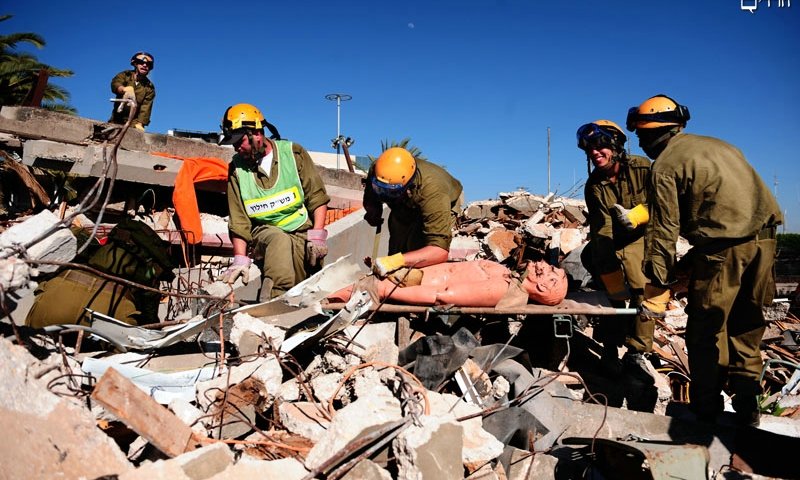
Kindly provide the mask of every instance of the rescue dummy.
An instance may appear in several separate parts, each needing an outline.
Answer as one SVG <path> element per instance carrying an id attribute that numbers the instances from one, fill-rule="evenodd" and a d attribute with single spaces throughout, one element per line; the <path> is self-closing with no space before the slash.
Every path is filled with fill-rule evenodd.
<path id="1" fill-rule="evenodd" d="M 546 305 L 557 305 L 566 297 L 568 283 L 564 270 L 550 265 L 543 261 L 529 262 L 520 275 L 499 263 L 487 260 L 477 260 L 464 262 L 447 262 L 402 272 L 398 275 L 377 281 L 376 289 L 377 295 L 381 300 L 388 298 L 392 303 L 398 303 L 416 305 L 451 305 L 465 307 L 495 307 L 502 300 L 519 292 L 527 293 L 529 302 Z M 353 286 L 341 290 L 328 297 L 330 301 L 347 301 L 351 295 Z M 403 281 L 416 276 L 415 285 L 403 286 Z"/>

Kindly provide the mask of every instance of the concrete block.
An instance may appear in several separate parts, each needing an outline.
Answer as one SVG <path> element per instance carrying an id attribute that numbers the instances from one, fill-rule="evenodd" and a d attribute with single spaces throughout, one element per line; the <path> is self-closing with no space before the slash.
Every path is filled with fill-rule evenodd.
<path id="1" fill-rule="evenodd" d="M 93 135 L 94 127 L 98 122 L 75 116 L 32 107 L 23 107 L 3 106 L 0 110 L 0 131 L 11 133 L 23 138 L 43 138 L 77 144 L 85 143 Z"/>
<path id="2" fill-rule="evenodd" d="M 470 260 L 475 259 L 481 250 L 480 242 L 477 238 L 470 236 L 454 236 L 450 246 L 448 258 L 449 261 Z"/>
<path id="3" fill-rule="evenodd" d="M 65 262 L 71 261 L 75 256 L 77 249 L 77 240 L 68 228 L 61 227 L 27 249 L 27 254 L 31 259 Z M 0 251 L 15 245 L 23 245 L 35 239 L 59 223 L 58 217 L 48 210 L 44 210 L 38 214 L 27 219 L 23 222 L 12 226 L 0 234 Z M 58 269 L 58 265 L 39 265 L 36 270 L 43 273 L 53 272 Z"/>
<path id="4" fill-rule="evenodd" d="M 22 347 L 13 344 L 5 338 L 0 338 L 0 377 L 3 383 L 0 395 L 0 452 L 3 459 L 2 477 L 7 478 L 95 478 L 107 475 L 121 474 L 133 468 L 115 442 L 97 428 L 94 416 L 88 410 L 50 392 L 36 376 L 45 367 Z"/>
<path id="5" fill-rule="evenodd" d="M 314 442 L 318 442 L 327 429 L 331 422 L 319 413 L 319 408 L 326 408 L 326 404 L 316 404 L 309 402 L 296 402 L 294 403 L 282 403 L 279 407 L 279 415 L 282 425 L 290 432 L 304 437 Z"/>
<path id="6" fill-rule="evenodd" d="M 314 394 L 320 401 L 325 402 L 329 401 L 335 393 L 337 399 L 343 398 L 346 392 L 346 389 L 342 388 L 336 393 L 340 383 L 343 378 L 343 374 L 339 372 L 331 372 L 333 373 L 321 374 L 311 379 L 311 384 Z"/>
<path id="7" fill-rule="evenodd" d="M 398 480 L 434 480 L 463 479 L 463 472 L 461 439 L 464 433 L 462 427 L 455 420 L 442 417 L 424 416 L 421 428 L 413 425 L 405 429 L 392 443 L 398 467 Z"/>
<path id="8" fill-rule="evenodd" d="M 364 459 L 356 465 L 346 474 L 342 478 L 342 480 L 391 480 L 392 478 L 389 472 L 375 463 L 367 459 Z"/>
<path id="9" fill-rule="evenodd" d="M 365 429 L 372 427 L 380 427 L 394 421 L 400 420 L 402 416 L 399 402 L 396 398 L 380 396 L 359 399 L 338 411 L 334 417 L 330 427 L 308 454 L 306 458 L 306 465 L 310 468 L 316 468 L 342 449 L 351 441 L 360 436 Z"/>
<path id="10" fill-rule="evenodd" d="M 210 478 L 210 480 L 257 480 L 270 479 L 293 480 L 301 480 L 309 473 L 299 461 L 293 458 L 283 458 L 283 459 L 268 461 L 241 461 L 236 464 L 229 467 L 224 471 Z"/>
<path id="11" fill-rule="evenodd" d="M 269 396 L 274 397 L 279 391 L 282 381 L 282 369 L 273 355 L 244 363 L 230 368 L 230 373 L 205 382 L 198 382 L 196 386 L 198 403 L 203 411 L 207 411 L 209 406 L 214 400 L 220 391 L 224 391 L 230 385 L 235 385 L 250 377 L 260 381 L 264 386 L 265 390 Z"/>
<path id="12" fill-rule="evenodd" d="M 376 229 L 368 224 L 364 219 L 365 210 L 361 209 L 351 213 L 339 220 L 327 226 L 329 251 L 325 264 L 329 264 L 341 257 L 350 254 L 361 263 L 361 259 L 372 256 Z M 384 205 L 383 215 L 384 221 L 381 231 L 378 250 L 378 257 L 388 254 L 388 222 L 389 208 Z M 366 274 L 370 271 L 363 265 L 362 273 Z"/>
<path id="13" fill-rule="evenodd" d="M 506 205 L 526 216 L 530 216 L 539 209 L 542 203 L 541 200 L 529 194 L 526 193 L 514 195 L 505 200 L 505 205 Z"/>
<path id="14" fill-rule="evenodd" d="M 462 443 L 463 451 L 463 463 L 477 467 L 499 456 L 503 450 L 503 444 L 492 435 L 483 429 L 481 416 L 460 422 L 465 432 Z M 429 391 L 428 396 L 431 407 L 431 416 L 455 419 L 480 412 L 481 408 L 466 402 L 451 394 L 441 394 Z"/>
<path id="15" fill-rule="evenodd" d="M 583 244 L 585 240 L 585 236 L 581 230 L 572 228 L 561 229 L 560 247 L 562 252 L 566 254 L 577 248 Z"/>
<path id="16" fill-rule="evenodd" d="M 501 262 L 508 258 L 512 251 L 519 246 L 516 239 L 516 233 L 501 227 L 491 230 L 485 239 L 485 244 L 493 256 L 496 261 Z"/>
<path id="17" fill-rule="evenodd" d="M 221 443 L 212 443 L 212 444 L 190 452 L 181 455 L 169 461 L 177 463 L 189 479 L 193 480 L 205 480 L 225 470 L 232 464 L 234 459 L 233 454 L 227 444 Z"/>
<path id="18" fill-rule="evenodd" d="M 268 340 L 276 350 L 280 348 L 285 336 L 285 330 L 266 323 L 257 318 L 241 312 L 234 315 L 233 320 L 233 325 L 230 334 L 230 341 L 237 346 L 240 356 L 248 356 L 257 353 L 260 345 L 265 342 L 264 337 Z"/>

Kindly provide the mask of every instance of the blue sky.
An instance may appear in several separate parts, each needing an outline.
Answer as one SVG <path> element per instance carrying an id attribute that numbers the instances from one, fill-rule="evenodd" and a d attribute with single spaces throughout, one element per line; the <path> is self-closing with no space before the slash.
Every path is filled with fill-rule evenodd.
<path id="1" fill-rule="evenodd" d="M 666 93 L 690 108 L 692 116 L 686 131 L 723 138 L 740 148 L 778 198 L 787 215 L 787 231 L 800 233 L 800 169 L 797 164 L 800 123 L 800 0 L 787 8 L 785 0 L 733 0 L 615 1 L 453 0 L 292 1 L 239 3 L 148 1 L 118 4 L 94 1 L 15 2 L 2 10 L 15 17 L 0 24 L 3 33 L 30 31 L 44 35 L 48 46 L 36 52 L 41 61 L 76 72 L 73 78 L 55 80 L 73 94 L 71 102 L 82 116 L 104 120 L 110 115 L 110 78 L 127 67 L 133 52 L 144 49 L 155 54 L 156 66 L 151 76 L 158 90 L 149 132 L 164 132 L 173 128 L 206 131 L 217 130 L 225 107 L 240 102 L 255 103 L 285 136 L 313 151 L 331 151 L 330 141 L 336 134 L 336 105 L 323 96 L 340 91 L 354 98 L 341 106 L 341 132 L 357 141 L 350 150 L 357 155 L 379 154 L 381 140 L 410 137 L 430 160 L 443 165 L 464 184 L 467 201 L 490 198 L 522 186 L 535 193 L 547 192 L 547 127 L 551 129 L 551 187 L 564 194 L 586 178 L 586 158 L 576 147 L 575 130 L 583 123 L 605 117 L 623 125 L 627 109 L 655 94 Z M 632 152 L 642 154 L 634 135 Z M 742 3 L 755 9 L 751 12 L 742 10 Z"/>

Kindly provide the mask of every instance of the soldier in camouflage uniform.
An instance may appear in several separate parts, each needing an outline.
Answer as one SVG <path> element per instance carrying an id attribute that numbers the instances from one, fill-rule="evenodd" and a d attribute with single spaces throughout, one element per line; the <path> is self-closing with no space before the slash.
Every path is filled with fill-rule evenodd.
<path id="1" fill-rule="evenodd" d="M 782 221 L 781 211 L 775 198 L 757 173 L 737 148 L 719 139 L 682 133 L 690 114 L 688 109 L 665 95 L 657 95 L 628 111 L 627 130 L 635 131 L 646 154 L 654 160 L 649 191 L 650 221 L 647 228 L 644 270 L 649 282 L 645 288 L 641 314 L 650 317 L 663 317 L 670 294 L 669 287 L 676 282 L 676 243 L 680 234 L 691 243 L 686 338 L 691 375 L 690 392 L 690 408 L 701 420 L 714 421 L 723 410 L 721 392 L 724 387 L 732 394 L 736 418 L 742 424 L 757 425 L 759 421 L 757 395 L 762 392 L 758 380 L 762 367 L 760 344 L 766 326 L 762 307 L 771 304 L 775 291 L 774 264 L 776 252 L 776 228 Z"/>
<path id="2" fill-rule="evenodd" d="M 127 70 L 119 73 L 111 80 L 111 91 L 119 99 L 132 99 L 136 101 L 137 109 L 132 122 L 132 127 L 142 130 L 149 124 L 154 100 L 156 95 L 154 84 L 147 77 L 154 67 L 154 58 L 152 54 L 145 52 L 138 52 L 131 57 L 131 64 L 134 70 Z M 129 107 L 127 103 L 121 103 L 114 102 L 110 122 L 120 124 L 125 124 L 129 116 Z"/>

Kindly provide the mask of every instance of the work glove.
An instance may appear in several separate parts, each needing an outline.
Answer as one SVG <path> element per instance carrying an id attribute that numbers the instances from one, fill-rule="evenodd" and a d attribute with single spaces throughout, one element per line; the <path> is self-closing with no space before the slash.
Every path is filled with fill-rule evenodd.
<path id="1" fill-rule="evenodd" d="M 405 266 L 405 260 L 401 252 L 394 255 L 379 257 L 373 261 L 372 269 L 375 274 L 384 279 L 388 274 L 397 270 Z"/>
<path id="2" fill-rule="evenodd" d="M 319 266 L 328 252 L 328 248 L 326 240 L 328 233 L 325 229 L 311 229 L 307 231 L 306 253 L 309 263 L 312 267 Z"/>
<path id="3" fill-rule="evenodd" d="M 648 319 L 663 318 L 665 317 L 666 308 L 670 298 L 671 294 L 669 289 L 655 286 L 651 284 L 646 284 L 644 291 L 644 299 L 640 307 L 640 314 Z"/>
<path id="4" fill-rule="evenodd" d="M 249 272 L 252 261 L 247 255 L 235 255 L 233 262 L 223 274 L 220 280 L 229 284 L 233 284 L 241 275 L 242 280 L 246 285 L 249 281 Z"/>
<path id="5" fill-rule="evenodd" d="M 617 220 L 629 231 L 635 230 L 638 226 L 645 224 L 649 221 L 649 212 L 646 206 L 639 204 L 629 210 L 619 204 L 615 204 L 614 207 L 615 211 L 614 214 Z"/>
<path id="6" fill-rule="evenodd" d="M 138 122 L 134 122 L 133 125 L 133 127 L 141 131 L 143 131 L 145 130 L 143 125 L 142 124 Z"/>
<path id="7" fill-rule="evenodd" d="M 124 92 L 123 93 L 122 99 L 136 101 L 135 91 L 133 86 L 127 86 L 123 87 Z"/>
<path id="8" fill-rule="evenodd" d="M 626 284 L 623 272 L 620 268 L 614 271 L 600 275 L 603 283 L 606 289 L 608 299 L 622 301 L 631 299 L 631 292 Z"/>
<path id="9" fill-rule="evenodd" d="M 403 267 L 389 274 L 387 278 L 393 283 L 401 287 L 417 286 L 421 284 L 424 274 L 423 270 L 416 268 L 409 268 Z"/>

